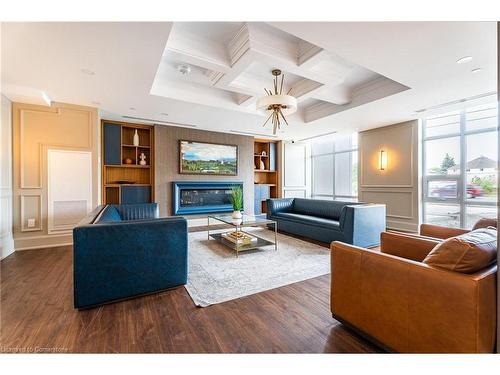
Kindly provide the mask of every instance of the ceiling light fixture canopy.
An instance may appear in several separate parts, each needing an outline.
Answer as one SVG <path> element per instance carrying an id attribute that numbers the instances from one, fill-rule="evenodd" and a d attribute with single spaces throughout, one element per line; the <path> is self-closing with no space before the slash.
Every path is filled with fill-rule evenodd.
<path id="1" fill-rule="evenodd" d="M 297 99 L 289 94 L 291 89 L 285 94 L 283 94 L 284 74 L 278 69 L 273 69 L 272 73 L 274 77 L 273 82 L 273 89 L 270 90 L 263 88 L 267 95 L 258 99 L 257 104 L 257 110 L 264 113 L 268 116 L 263 126 L 263 127 L 271 120 L 273 127 L 273 134 L 275 135 L 278 129 L 280 129 L 282 119 L 288 126 L 288 122 L 284 116 L 293 114 L 297 109 Z M 279 77 L 281 74 L 281 82 L 279 82 Z"/>

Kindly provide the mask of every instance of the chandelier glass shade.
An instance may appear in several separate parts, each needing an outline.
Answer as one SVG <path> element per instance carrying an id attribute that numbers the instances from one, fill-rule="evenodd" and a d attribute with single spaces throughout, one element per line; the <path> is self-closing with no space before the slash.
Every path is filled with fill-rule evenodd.
<path id="1" fill-rule="evenodd" d="M 275 77 L 273 81 L 273 89 L 269 90 L 265 88 L 264 89 L 267 95 L 258 99 L 257 104 L 257 110 L 267 115 L 267 118 L 263 126 L 265 126 L 270 120 L 273 125 L 273 134 L 275 134 L 283 122 L 288 126 L 288 122 L 284 116 L 293 114 L 297 109 L 297 99 L 289 94 L 291 90 L 291 88 L 287 94 L 283 94 L 284 74 L 281 78 L 281 82 L 279 82 L 278 76 L 281 75 L 281 70 L 275 69 L 271 72 Z"/>

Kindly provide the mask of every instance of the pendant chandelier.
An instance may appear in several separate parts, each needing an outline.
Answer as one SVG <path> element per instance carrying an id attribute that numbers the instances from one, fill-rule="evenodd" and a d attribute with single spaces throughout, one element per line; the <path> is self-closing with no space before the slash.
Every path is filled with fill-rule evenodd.
<path id="1" fill-rule="evenodd" d="M 273 82 L 273 89 L 270 90 L 263 88 L 267 95 L 258 99 L 257 104 L 257 110 L 258 110 L 268 115 L 267 119 L 264 124 L 263 127 L 271 120 L 274 136 L 282 124 L 282 120 L 288 126 L 288 122 L 285 116 L 293 114 L 297 109 L 297 101 L 295 97 L 289 95 L 291 88 L 286 94 L 282 94 L 284 82 L 284 77 L 280 69 L 273 69 L 272 73 L 274 77 Z M 279 77 L 281 74 L 281 82 L 279 82 Z"/>

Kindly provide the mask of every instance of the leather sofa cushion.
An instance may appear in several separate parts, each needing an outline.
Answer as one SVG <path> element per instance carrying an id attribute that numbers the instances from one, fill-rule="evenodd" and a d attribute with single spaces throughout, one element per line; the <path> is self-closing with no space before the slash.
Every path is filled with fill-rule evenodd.
<path id="1" fill-rule="evenodd" d="M 96 223 L 109 222 L 117 222 L 122 221 L 122 219 L 117 209 L 113 206 L 106 206 L 99 217 L 96 221 Z"/>
<path id="2" fill-rule="evenodd" d="M 482 218 L 478 220 L 473 227 L 472 230 L 475 230 L 481 228 L 493 227 L 497 228 L 497 219 L 486 218 Z"/>
<path id="3" fill-rule="evenodd" d="M 497 232 L 495 228 L 491 227 L 487 228 L 480 228 L 465 234 L 450 238 L 436 245 L 422 262 L 432 266 L 447 269 L 453 271 L 464 273 L 473 273 L 482 269 L 492 264 L 496 261 L 497 253 Z"/>
<path id="4" fill-rule="evenodd" d="M 311 199 L 295 198 L 292 211 L 295 213 L 305 215 L 320 217 L 338 221 L 341 215 L 342 210 L 346 205 L 356 204 L 356 203 L 336 201 L 332 201 Z"/>
<path id="5" fill-rule="evenodd" d="M 317 226 L 319 226 L 331 229 L 340 230 L 339 223 L 337 220 L 333 220 L 320 217 L 300 214 L 285 212 L 281 212 L 275 215 L 275 216 L 281 219 L 285 219 L 299 223 L 303 224 L 307 224 Z"/>

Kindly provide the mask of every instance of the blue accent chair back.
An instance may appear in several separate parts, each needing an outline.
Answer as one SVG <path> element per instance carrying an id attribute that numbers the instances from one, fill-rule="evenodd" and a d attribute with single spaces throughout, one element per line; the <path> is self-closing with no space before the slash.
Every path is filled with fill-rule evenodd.
<path id="1" fill-rule="evenodd" d="M 99 207 L 88 215 L 73 231 L 74 247 L 74 308 L 87 308 L 115 301 L 151 293 L 185 284 L 187 280 L 188 255 L 187 222 L 184 218 L 158 218 L 158 204 L 139 204 L 137 205 L 111 205 Z"/>

